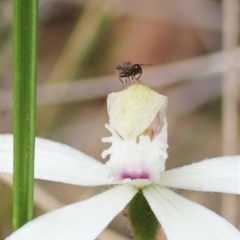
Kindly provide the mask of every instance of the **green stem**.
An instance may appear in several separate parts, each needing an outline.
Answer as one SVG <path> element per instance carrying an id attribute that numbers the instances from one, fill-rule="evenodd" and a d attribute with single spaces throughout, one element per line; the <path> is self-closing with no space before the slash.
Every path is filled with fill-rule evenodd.
<path id="1" fill-rule="evenodd" d="M 143 195 L 142 191 L 139 191 L 136 195 L 127 206 L 128 214 L 128 215 L 135 240 L 156 240 L 159 225 L 158 221 L 155 216 L 148 204 L 148 203 Z"/>
<path id="2" fill-rule="evenodd" d="M 36 86 L 37 64 L 37 42 L 38 8 L 38 0 L 14 0 L 14 95 L 13 99 L 14 103 L 14 119 L 13 123 L 14 129 L 14 165 L 13 188 L 13 226 L 15 230 L 20 227 L 32 219 L 33 213 L 33 199 L 34 177 L 34 158 L 35 136 L 36 106 Z"/>

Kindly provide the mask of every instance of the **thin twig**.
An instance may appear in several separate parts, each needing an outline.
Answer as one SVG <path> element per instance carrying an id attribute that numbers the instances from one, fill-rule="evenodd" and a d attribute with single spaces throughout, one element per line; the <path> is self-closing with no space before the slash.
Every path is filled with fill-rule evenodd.
<path id="1" fill-rule="evenodd" d="M 152 69 L 144 71 L 142 78 L 143 83 L 151 87 L 159 88 L 169 86 L 167 85 L 178 83 L 187 79 L 194 80 L 206 79 L 204 77 L 213 74 L 226 72 L 227 67 L 224 63 L 226 52 L 217 53 L 201 57 L 193 58 L 186 60 L 160 66 L 152 67 Z M 116 75 L 109 75 L 95 78 L 83 79 L 67 83 L 48 84 L 42 86 L 38 86 L 38 106 L 53 104 L 67 103 L 67 102 L 91 100 L 107 96 L 111 92 L 119 90 L 123 87 Z M 0 91 L 0 111 L 10 110 L 12 107 L 12 95 L 11 91 Z M 240 50 L 238 47 L 234 52 L 236 59 L 236 67 L 240 69 Z"/>
<path id="2" fill-rule="evenodd" d="M 223 84 L 223 108 L 222 119 L 223 123 L 222 127 L 223 139 L 223 144 L 222 146 L 224 155 L 232 155 L 237 153 L 238 137 L 238 82 L 239 80 L 237 68 L 235 63 L 237 60 L 235 54 L 235 49 L 238 45 L 238 39 L 239 5 L 239 0 L 230 0 L 226 1 L 223 1 L 223 50 L 230 52 L 226 56 L 225 60 L 225 64 L 228 69 L 225 73 Z M 222 215 L 227 219 L 234 224 L 236 224 L 237 218 L 237 208 L 236 197 L 231 195 L 223 195 L 222 200 Z"/>

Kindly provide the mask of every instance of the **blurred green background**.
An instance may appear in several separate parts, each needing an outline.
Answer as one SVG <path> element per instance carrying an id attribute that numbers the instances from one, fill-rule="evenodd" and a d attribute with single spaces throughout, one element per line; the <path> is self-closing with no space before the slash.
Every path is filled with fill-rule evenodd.
<path id="1" fill-rule="evenodd" d="M 106 105 L 107 93 L 123 89 L 122 84 L 114 73 L 114 67 L 127 61 L 153 64 L 144 68 L 140 81 L 169 98 L 168 120 L 169 124 L 169 157 L 167 163 L 167 169 L 226 154 L 239 154 L 238 124 L 239 104 L 239 85 L 240 49 L 238 49 L 239 27 L 240 19 L 238 13 L 239 8 L 237 0 L 231 0 L 229 6 L 224 6 L 224 1 L 210 0 L 185 0 L 181 1 L 155 0 L 103 0 L 39 0 L 39 52 L 37 136 L 54 140 L 70 145 L 103 162 L 100 153 L 109 146 L 101 142 L 101 138 L 110 135 L 103 126 L 108 120 Z M 12 1 L 0 0 L 0 133 L 12 133 Z M 35 210 L 36 216 L 63 205 L 88 198 L 102 190 L 102 188 L 88 188 L 57 183 L 37 181 L 36 196 L 38 200 Z M 240 198 L 218 194 L 183 191 L 178 192 L 222 215 L 227 210 L 226 216 L 236 226 L 240 227 L 240 217 L 239 210 Z M 12 206 L 11 187 L 6 178 L 0 178 L 0 239 L 3 239 L 11 233 L 11 211 Z M 131 234 L 125 225 L 126 221 L 120 214 L 110 225 L 98 239 L 105 240 L 128 240 Z M 228 60 L 223 53 L 224 49 L 232 52 L 234 61 Z M 160 232 L 159 239 L 165 239 L 164 234 Z"/>

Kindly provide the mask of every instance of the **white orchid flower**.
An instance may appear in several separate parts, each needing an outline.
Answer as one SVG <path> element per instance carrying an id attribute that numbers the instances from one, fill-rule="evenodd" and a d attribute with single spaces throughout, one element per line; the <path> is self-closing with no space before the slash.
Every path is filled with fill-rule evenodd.
<path id="1" fill-rule="evenodd" d="M 240 232 L 224 219 L 211 211 L 174 193 L 170 188 L 175 188 L 199 191 L 220 192 L 240 194 L 240 156 L 222 157 L 207 160 L 172 170 L 165 171 L 165 161 L 167 157 L 167 121 L 165 115 L 165 111 L 168 99 L 140 84 L 135 84 L 117 93 L 111 93 L 108 97 L 108 111 L 110 120 L 106 127 L 112 135 L 102 140 L 106 142 L 111 142 L 111 147 L 103 152 L 102 157 L 110 156 L 106 164 L 102 164 L 81 152 L 65 145 L 55 142 L 38 138 L 36 139 L 35 168 L 35 178 L 84 186 L 117 185 L 106 191 L 87 200 L 69 205 L 41 216 L 28 223 L 7 238 L 9 240 L 41 240 L 45 239 L 58 240 L 74 239 L 89 240 L 95 239 L 117 214 L 123 210 L 139 191 L 143 194 L 149 206 L 164 230 L 168 240 L 240 240 Z M 13 170 L 13 139 L 12 135 L 0 135 L 0 172 L 6 174 L 12 174 Z M 141 207 L 138 213 L 141 214 Z"/>

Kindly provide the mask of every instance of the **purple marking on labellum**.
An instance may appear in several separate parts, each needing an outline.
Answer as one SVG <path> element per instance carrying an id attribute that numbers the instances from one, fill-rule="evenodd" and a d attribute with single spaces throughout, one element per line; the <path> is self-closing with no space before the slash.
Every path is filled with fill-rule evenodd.
<path id="1" fill-rule="evenodd" d="M 138 173 L 136 172 L 130 172 L 132 173 L 127 172 L 123 172 L 121 176 L 122 179 L 132 179 L 130 180 L 139 179 L 149 179 L 149 174 L 145 172 Z"/>

